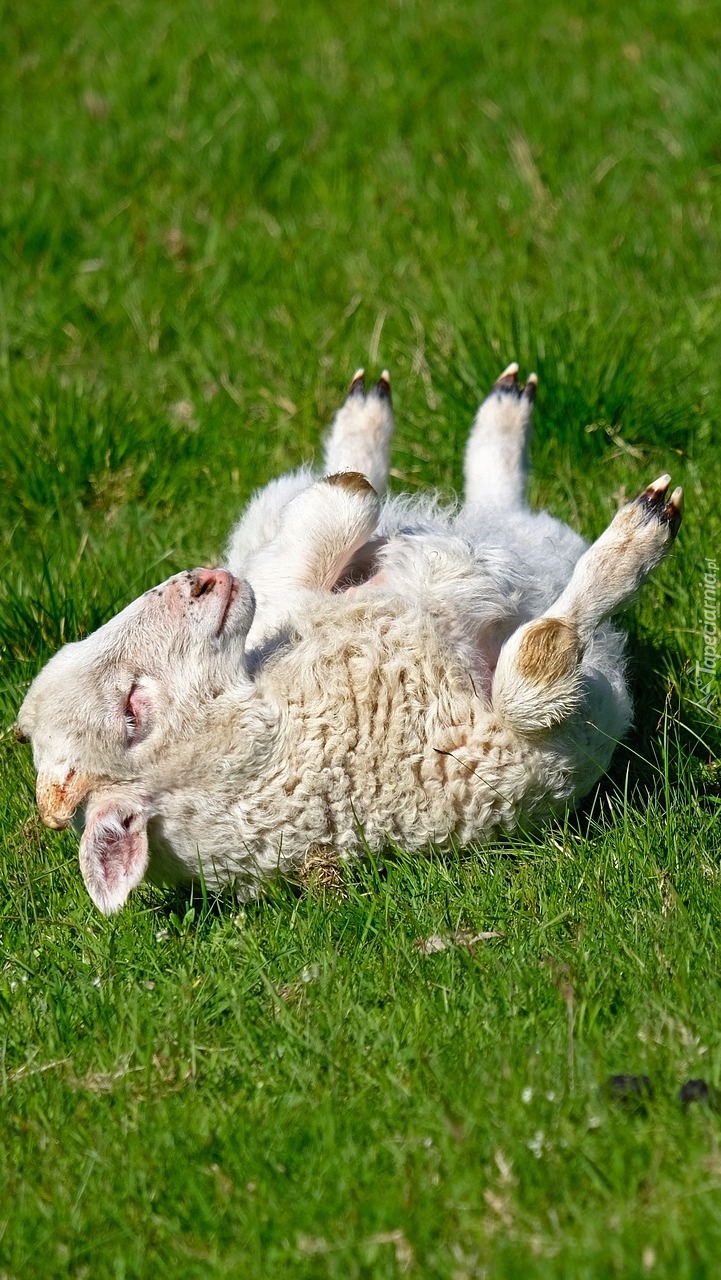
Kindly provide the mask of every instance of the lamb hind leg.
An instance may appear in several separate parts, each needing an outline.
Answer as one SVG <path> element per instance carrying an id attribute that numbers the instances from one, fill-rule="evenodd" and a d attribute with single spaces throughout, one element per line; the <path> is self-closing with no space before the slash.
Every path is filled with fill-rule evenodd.
<path id="1" fill-rule="evenodd" d="M 493 704 L 507 721 L 523 732 L 551 727 L 565 719 L 576 710 L 584 693 L 580 660 L 599 623 L 626 605 L 669 549 L 682 521 L 683 493 L 678 487 L 667 500 L 670 478 L 667 474 L 652 483 L 639 497 L 621 509 L 604 533 L 580 558 L 564 591 L 544 615 L 518 629 L 502 648 L 494 678 L 492 696 Z"/>
<path id="2" fill-rule="evenodd" d="M 464 463 L 465 506 L 499 507 L 507 511 L 525 509 L 528 472 L 528 445 L 531 432 L 533 408 L 537 385 L 537 376 L 531 373 L 525 386 L 518 381 L 518 365 L 514 362 L 505 369 L 478 410 L 466 448 Z"/>
<path id="3" fill-rule="evenodd" d="M 548 612 L 550 616 L 565 617 L 574 625 L 584 646 L 588 643 L 597 625 L 605 618 L 618 611 L 632 599 L 647 577 L 666 555 L 679 529 L 683 511 L 683 490 L 677 486 L 668 498 L 671 477 L 667 473 L 653 482 L 634 500 L 621 508 L 607 529 L 579 559 L 568 586 Z"/>

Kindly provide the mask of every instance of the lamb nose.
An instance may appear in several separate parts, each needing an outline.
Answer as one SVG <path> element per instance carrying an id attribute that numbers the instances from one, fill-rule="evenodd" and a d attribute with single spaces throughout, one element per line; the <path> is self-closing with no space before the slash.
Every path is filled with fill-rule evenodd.
<path id="1" fill-rule="evenodd" d="M 216 571 L 202 568 L 198 568 L 190 572 L 189 576 L 190 582 L 190 594 L 192 598 L 197 598 L 212 591 L 216 585 L 217 579 L 217 575 Z"/>

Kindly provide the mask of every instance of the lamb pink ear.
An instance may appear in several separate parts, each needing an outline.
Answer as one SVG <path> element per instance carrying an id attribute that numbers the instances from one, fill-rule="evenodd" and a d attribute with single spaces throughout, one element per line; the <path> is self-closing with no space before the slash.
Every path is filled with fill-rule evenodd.
<path id="1" fill-rule="evenodd" d="M 148 866 L 149 856 L 145 814 L 131 804 L 115 803 L 100 805 L 95 811 L 88 813 L 87 823 L 80 844 L 79 856 L 81 872 L 91 899 L 104 914 L 109 915 L 120 910 L 132 889 L 142 881 Z"/>

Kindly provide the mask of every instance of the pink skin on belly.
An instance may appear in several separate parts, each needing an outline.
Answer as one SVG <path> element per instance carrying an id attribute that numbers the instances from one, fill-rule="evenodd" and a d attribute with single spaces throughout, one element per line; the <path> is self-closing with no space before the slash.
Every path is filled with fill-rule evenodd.
<path id="1" fill-rule="evenodd" d="M 353 595 L 372 587 L 377 587 L 385 584 L 385 575 L 383 571 L 379 571 L 364 582 L 360 584 L 347 586 L 342 588 L 342 593 L 348 595 Z"/>

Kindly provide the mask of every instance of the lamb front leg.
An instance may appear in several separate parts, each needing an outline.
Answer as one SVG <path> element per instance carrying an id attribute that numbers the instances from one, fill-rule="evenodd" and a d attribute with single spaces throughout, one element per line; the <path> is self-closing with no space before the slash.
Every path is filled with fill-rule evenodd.
<path id="1" fill-rule="evenodd" d="M 385 491 L 388 477 L 390 443 L 393 431 L 393 421 L 389 374 L 385 370 L 376 385 L 366 394 L 364 387 L 364 372 L 360 369 L 353 378 L 347 397 L 333 419 L 324 448 L 323 473 L 358 472 L 367 479 L 379 495 Z M 225 564 L 236 576 L 247 577 L 251 559 L 277 536 L 285 507 L 300 494 L 312 486 L 317 475 L 309 465 L 277 478 L 255 493 L 232 533 L 225 554 Z"/>
<path id="2" fill-rule="evenodd" d="M 664 475 L 652 483 L 640 496 L 620 510 L 606 530 L 579 559 L 567 587 L 545 614 L 516 630 L 501 650 L 493 682 L 492 701 L 499 712 L 521 732 L 547 728 L 564 720 L 576 710 L 584 693 L 580 661 L 599 623 L 626 605 L 670 548 L 682 520 L 683 492 L 677 487 L 667 500 L 670 476 Z"/>
<path id="3" fill-rule="evenodd" d="M 380 512 L 380 499 L 367 479 L 357 472 L 346 471 L 323 477 L 292 499 L 283 510 L 276 536 L 252 557 L 247 567 L 246 575 L 254 590 L 258 607 L 248 643 L 251 647 L 278 630 L 284 621 L 291 618 L 296 605 L 308 591 L 331 591 L 351 558 L 374 534 Z"/>
<path id="4" fill-rule="evenodd" d="M 363 369 L 354 375 L 346 400 L 336 414 L 326 441 L 324 455 L 324 471 L 328 474 L 353 471 L 365 476 L 379 496 L 384 493 L 388 481 L 390 443 L 394 428 L 389 374 L 385 369 L 379 380 L 366 395 Z"/>
<path id="5" fill-rule="evenodd" d="M 314 476 L 310 466 L 304 466 L 293 472 L 280 476 L 255 492 L 231 534 L 225 554 L 225 565 L 235 575 L 243 578 L 247 577 L 248 567 L 255 555 L 275 537 L 278 531 L 283 510 L 297 496 L 313 484 Z"/>

